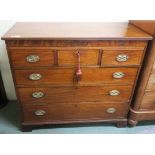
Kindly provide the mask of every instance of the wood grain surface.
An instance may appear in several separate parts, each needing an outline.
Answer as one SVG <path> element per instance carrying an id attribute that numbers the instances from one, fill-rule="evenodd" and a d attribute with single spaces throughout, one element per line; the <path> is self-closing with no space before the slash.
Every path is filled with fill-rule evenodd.
<path id="1" fill-rule="evenodd" d="M 130 23 L 16 23 L 2 38 L 6 42 L 9 59 L 17 94 L 21 107 L 23 118 L 22 126 L 24 130 L 30 128 L 34 125 L 70 123 L 87 122 L 116 122 L 118 127 L 123 127 L 127 125 L 127 116 L 138 78 L 141 68 L 142 67 L 148 41 L 152 39 L 152 36 Z M 125 54 L 128 56 L 128 60 L 124 62 L 120 62 L 116 61 L 116 57 L 120 54 Z M 40 60 L 34 63 L 27 61 L 27 56 L 31 55 L 38 55 Z M 42 78 L 36 81 L 29 79 L 29 76 L 34 73 L 41 74 Z M 43 92 L 44 94 L 42 98 L 35 98 L 31 96 L 35 92 Z M 35 116 L 35 110 L 43 110 L 46 112 L 44 116 Z M 117 72 L 121 72 L 125 75 L 119 79 L 112 76 Z M 121 93 L 117 96 L 111 96 L 109 92 L 113 90 L 117 90 Z M 75 81 L 75 77 L 81 68 L 82 75 L 80 75 L 79 81 Z M 113 113 L 107 113 L 108 108 L 113 108 L 117 111 Z M 80 62 L 78 62 L 77 51 L 80 53 Z"/>
<path id="2" fill-rule="evenodd" d="M 74 82 L 75 74 L 77 69 L 75 68 L 41 68 L 39 69 L 26 69 L 16 70 L 14 71 L 15 75 L 15 80 L 17 85 L 33 85 L 38 86 L 36 85 L 44 84 L 48 85 L 50 84 L 54 85 L 59 84 L 74 84 L 75 80 Z M 82 76 L 80 81 L 79 82 L 79 83 L 84 84 L 104 84 L 108 83 L 115 84 L 133 84 L 137 74 L 138 70 L 138 68 L 102 68 L 91 67 L 87 68 L 81 68 L 82 72 Z M 32 74 L 41 74 L 42 78 L 36 81 L 29 79 L 29 76 Z M 124 75 L 125 76 L 119 79 L 113 77 L 113 74 L 117 72 L 122 72 Z"/>
<path id="3" fill-rule="evenodd" d="M 93 121 L 111 119 L 121 119 L 126 118 L 128 109 L 128 107 L 127 103 L 114 103 L 92 102 L 85 102 L 81 103 L 62 103 L 61 105 L 59 104 L 53 104 L 46 106 L 35 106 L 29 105 L 23 106 L 24 122 L 33 122 L 34 124 L 38 122 L 40 122 L 44 123 L 49 121 L 52 122 L 62 123 L 64 121 L 84 121 L 89 120 Z M 46 114 L 43 116 L 35 116 L 34 112 L 37 110 L 42 110 L 46 111 Z M 116 110 L 116 112 L 111 114 L 106 112 L 109 107 L 117 109 Z"/>
<path id="4" fill-rule="evenodd" d="M 14 25 L 2 38 L 2 39 L 9 40 L 21 40 L 25 39 L 32 40 L 48 40 L 52 39 L 55 40 L 59 39 L 66 40 L 64 39 L 70 40 L 85 39 L 90 40 L 88 39 L 106 40 L 110 40 L 121 39 L 126 40 L 124 39 L 131 40 L 129 39 L 138 40 L 148 40 L 152 39 L 152 37 L 143 31 L 130 24 L 126 22 L 121 22 L 93 23 L 86 22 L 84 23 L 77 22 L 73 23 L 62 23 L 64 22 L 56 23 L 49 23 L 29 22 L 23 23 L 25 22 L 19 22 Z"/>
<path id="5" fill-rule="evenodd" d="M 129 101 L 130 99 L 131 94 L 132 90 L 132 86 L 130 85 L 113 85 L 109 86 L 85 86 L 81 87 L 77 86 L 73 87 L 59 87 L 45 88 L 47 87 L 41 88 L 18 88 L 19 95 L 22 102 L 22 103 L 29 104 L 33 104 L 37 105 L 37 103 L 50 104 L 54 103 L 73 102 L 86 102 L 111 101 Z M 44 94 L 45 95 L 41 98 L 39 98 L 37 99 L 32 97 L 32 93 L 34 93 L 35 92 L 43 92 Z M 112 96 L 108 93 L 112 90 L 117 90 L 121 93 L 117 96 Z M 24 95 L 24 99 L 23 97 Z"/>

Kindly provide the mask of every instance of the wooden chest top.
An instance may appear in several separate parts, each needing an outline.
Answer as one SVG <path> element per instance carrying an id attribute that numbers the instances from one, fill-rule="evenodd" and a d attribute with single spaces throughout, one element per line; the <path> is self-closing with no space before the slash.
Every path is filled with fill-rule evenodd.
<path id="1" fill-rule="evenodd" d="M 132 25 L 126 22 L 116 22 L 96 23 L 88 23 L 90 22 L 82 23 L 78 22 L 70 23 L 69 22 L 65 23 L 61 22 L 57 23 L 49 23 L 43 22 L 45 23 L 33 22 L 29 22 L 23 23 L 25 22 L 19 22 L 14 25 L 2 38 L 2 39 L 7 40 L 27 40 L 25 39 L 34 40 L 84 40 L 82 39 L 91 40 L 151 40 L 152 36 L 149 35 L 143 31 Z"/>

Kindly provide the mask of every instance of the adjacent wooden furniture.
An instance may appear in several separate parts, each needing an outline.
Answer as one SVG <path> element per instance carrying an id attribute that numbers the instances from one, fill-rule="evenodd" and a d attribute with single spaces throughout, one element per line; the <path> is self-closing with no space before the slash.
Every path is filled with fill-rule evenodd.
<path id="1" fill-rule="evenodd" d="M 142 20 L 144 21 L 130 21 L 131 23 L 139 28 L 153 36 L 154 38 L 153 40 L 149 42 L 149 46 L 147 49 L 145 62 L 143 64 L 143 69 L 141 73 L 141 77 L 138 84 L 137 89 L 135 96 L 135 100 L 134 98 L 133 103 L 131 106 L 129 118 L 129 123 L 134 126 L 139 122 L 137 121 L 151 120 L 155 120 L 155 21 L 148 21 Z"/>
<path id="2" fill-rule="evenodd" d="M 4 107 L 7 103 L 7 99 L 4 87 L 1 75 L 0 73 L 0 108 Z"/>
<path id="3" fill-rule="evenodd" d="M 134 26 L 127 23 L 17 23 L 13 28 L 2 37 L 6 43 L 18 99 L 21 105 L 23 116 L 23 131 L 30 129 L 35 126 L 49 124 L 62 124 L 71 123 L 94 122 L 116 122 L 118 127 L 126 126 L 127 122 L 127 115 L 129 110 L 130 104 L 141 68 L 148 41 L 152 39 L 150 35 Z"/>

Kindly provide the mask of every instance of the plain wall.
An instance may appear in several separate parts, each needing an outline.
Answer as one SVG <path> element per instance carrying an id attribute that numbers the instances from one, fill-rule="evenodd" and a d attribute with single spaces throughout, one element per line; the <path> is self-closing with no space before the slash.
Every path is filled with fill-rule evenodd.
<path id="1" fill-rule="evenodd" d="M 7 54 L 5 43 L 5 41 L 0 39 L 0 69 L 2 76 L 2 80 L 3 78 L 4 85 L 6 92 L 7 98 L 10 100 L 15 100 L 16 98 L 15 90 L 12 77 L 11 73 L 10 66 Z M 5 34 L 15 23 L 15 21 L 0 21 L 0 37 L 4 36 L 2 35 Z"/>

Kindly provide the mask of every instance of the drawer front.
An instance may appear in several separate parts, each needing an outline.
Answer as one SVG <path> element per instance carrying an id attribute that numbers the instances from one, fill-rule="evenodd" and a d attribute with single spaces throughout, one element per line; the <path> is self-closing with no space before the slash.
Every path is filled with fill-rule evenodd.
<path id="1" fill-rule="evenodd" d="M 81 86 L 67 87 L 62 87 L 42 88 L 18 88 L 18 89 L 20 100 L 23 104 L 35 104 L 37 105 L 38 103 L 43 104 L 49 104 L 52 100 L 52 103 L 73 102 L 80 102 L 84 101 L 88 102 L 107 101 L 126 101 L 130 100 L 130 98 L 132 90 L 132 86 L 123 85 L 119 86 L 118 85 L 114 85 L 112 86 L 87 86 L 79 87 Z"/>
<path id="2" fill-rule="evenodd" d="M 38 50 L 34 49 L 22 49 L 18 50 L 20 49 L 17 49 L 13 50 L 9 50 L 10 52 L 10 57 L 12 65 L 12 67 L 31 67 L 48 66 L 53 66 L 54 64 L 54 52 L 52 50 L 42 49 L 43 50 L 37 49 Z"/>
<path id="3" fill-rule="evenodd" d="M 73 66 L 77 66 L 78 61 L 77 50 L 78 49 L 72 50 L 61 50 L 43 49 L 11 49 L 9 50 L 10 54 L 10 57 L 12 64 L 13 67 L 26 67 L 45 66 L 52 66 L 56 63 L 61 66 L 65 66 L 69 65 Z M 97 65 L 98 61 L 98 56 L 99 50 L 80 50 L 80 64 L 85 66 L 90 65 Z M 54 61 L 55 58 L 55 63 Z"/>
<path id="4" fill-rule="evenodd" d="M 110 50 L 108 51 L 104 50 L 106 51 L 103 51 L 102 60 L 102 65 L 120 65 L 118 66 L 123 65 L 121 66 L 126 65 L 140 65 L 141 63 L 141 61 L 143 54 L 144 51 L 140 51 L 132 50 L 131 51 L 125 50 L 117 50 L 119 51 L 115 50 L 111 51 Z"/>
<path id="5" fill-rule="evenodd" d="M 78 61 L 77 50 L 58 50 L 58 64 L 61 66 L 65 66 L 70 65 L 74 66 L 76 65 L 77 67 Z M 97 65 L 98 61 L 98 56 L 99 50 L 79 50 L 80 56 L 80 62 L 81 66 L 96 65 Z"/>
<path id="6" fill-rule="evenodd" d="M 155 90 L 151 91 L 146 91 L 143 97 L 143 98 L 140 109 L 151 110 L 155 110 Z"/>
<path id="7" fill-rule="evenodd" d="M 73 84 L 74 82 L 76 69 L 72 68 L 50 68 L 49 69 L 45 69 L 25 70 L 15 70 L 15 80 L 17 85 L 20 84 L 36 85 L 39 84 Z M 109 83 L 118 83 L 125 84 L 125 83 L 129 84 L 133 84 L 137 74 L 138 69 L 136 68 L 95 68 L 91 67 L 93 68 L 82 68 L 82 76 L 80 81 L 78 82 L 82 84 L 95 83 L 102 83 L 100 84 Z M 36 78 L 34 77 L 38 75 L 39 73 L 39 77 Z"/>
<path id="8" fill-rule="evenodd" d="M 113 119 L 126 118 L 128 109 L 128 107 L 127 103 L 114 103 L 92 102 L 83 102 L 79 103 L 67 103 L 57 104 L 57 103 L 49 105 L 50 106 L 37 106 L 27 105 L 23 107 L 24 118 L 24 122 L 44 122 L 49 121 L 53 122 L 58 121 L 69 121 L 96 120 Z"/>

